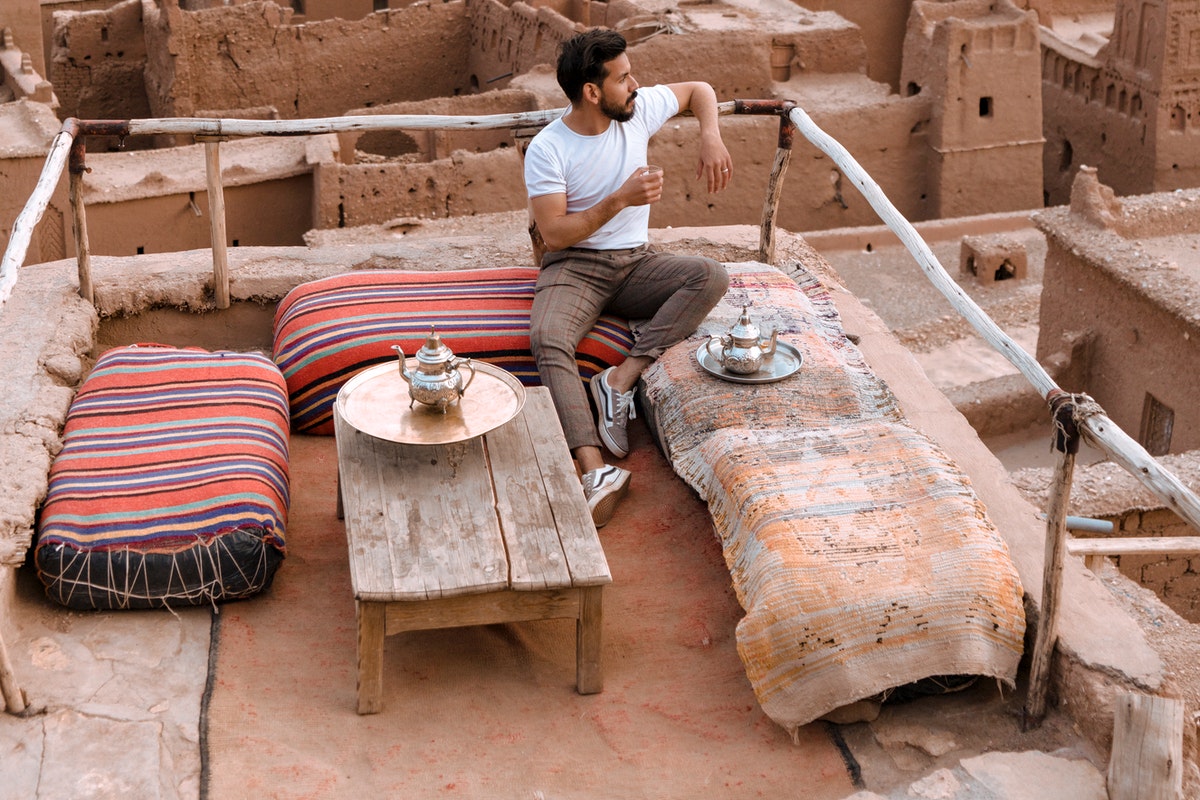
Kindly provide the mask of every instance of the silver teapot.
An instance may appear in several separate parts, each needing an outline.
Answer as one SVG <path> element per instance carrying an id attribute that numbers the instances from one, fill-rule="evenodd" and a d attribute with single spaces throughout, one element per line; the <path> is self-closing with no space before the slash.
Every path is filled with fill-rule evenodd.
<path id="1" fill-rule="evenodd" d="M 415 354 L 418 364 L 415 370 L 406 369 L 406 357 L 401 346 L 393 345 L 392 349 L 398 352 L 400 375 L 409 386 L 410 408 L 417 402 L 436 408 L 444 414 L 449 406 L 460 399 L 475 376 L 475 370 L 470 359 L 456 359 L 450 349 L 442 343 L 434 326 L 422 347 Z M 465 366 L 471 374 L 464 383 L 458 366 Z"/>
<path id="2" fill-rule="evenodd" d="M 775 354 L 778 329 L 773 330 L 769 338 L 761 339 L 759 328 L 751 322 L 748 312 L 748 306 L 743 306 L 742 314 L 726 336 L 711 336 L 706 346 L 707 354 L 719 363 L 727 372 L 746 375 L 752 374 L 761 369 L 763 360 Z M 713 344 L 720 344 L 721 348 L 719 354 L 713 352 Z"/>

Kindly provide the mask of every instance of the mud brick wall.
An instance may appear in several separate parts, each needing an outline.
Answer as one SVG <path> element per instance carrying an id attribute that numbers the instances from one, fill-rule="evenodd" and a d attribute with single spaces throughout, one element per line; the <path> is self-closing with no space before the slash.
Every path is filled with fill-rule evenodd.
<path id="1" fill-rule="evenodd" d="M 284 119 L 340 115 L 349 108 L 459 94 L 468 91 L 469 30 L 464 2 L 433 0 L 351 21 L 336 19 L 291 25 L 291 10 L 262 2 L 195 12 L 164 7 L 153 23 L 167 42 L 162 51 L 174 54 L 172 59 L 150 65 L 147 80 L 157 116 L 189 116 L 197 109 L 273 106 Z"/>
<path id="2" fill-rule="evenodd" d="M 1194 623 L 1200 622 L 1200 551 L 1195 555 L 1123 555 L 1112 558 L 1123 574 L 1154 592 L 1180 616 Z M 1140 511 L 1134 510 L 1109 519 L 1114 523 L 1114 535 L 1128 537 L 1163 537 L 1196 536 L 1198 532 L 1167 508 Z"/>
<path id="3" fill-rule="evenodd" d="M 149 116 L 150 109 L 143 77 L 147 56 L 142 20 L 142 0 L 127 0 L 107 10 L 55 14 L 49 76 L 60 103 L 59 114 L 61 118 L 73 116 L 84 119 L 125 119 Z"/>

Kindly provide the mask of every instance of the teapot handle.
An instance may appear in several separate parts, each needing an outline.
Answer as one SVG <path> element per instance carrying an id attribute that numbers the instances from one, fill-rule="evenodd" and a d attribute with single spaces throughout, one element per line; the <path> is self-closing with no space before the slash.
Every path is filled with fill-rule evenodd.
<path id="1" fill-rule="evenodd" d="M 726 343 L 723 338 L 710 334 L 706 347 L 707 354 L 723 366 L 725 362 L 725 355 Z M 711 348 L 714 342 L 719 343 L 722 348 L 721 355 L 714 355 Z"/>
<path id="2" fill-rule="evenodd" d="M 460 389 L 460 396 L 464 393 L 475 377 L 476 371 L 471 359 L 469 358 L 463 360 L 457 360 L 454 365 L 456 369 L 461 366 L 465 365 L 470 372 L 470 376 Z"/>

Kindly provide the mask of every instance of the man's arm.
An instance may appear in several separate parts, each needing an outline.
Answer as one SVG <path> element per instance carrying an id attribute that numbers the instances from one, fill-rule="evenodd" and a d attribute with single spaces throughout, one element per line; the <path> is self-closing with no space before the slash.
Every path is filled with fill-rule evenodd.
<path id="1" fill-rule="evenodd" d="M 658 201 L 662 194 L 663 176 L 661 172 L 653 173 L 646 171 L 644 167 L 638 167 L 616 191 L 588 209 L 573 213 L 567 213 L 567 199 L 565 193 L 555 193 L 531 198 L 530 203 L 534 221 L 549 251 L 557 251 L 574 245 L 590 236 L 623 209 L 629 206 L 650 204 Z"/>
<path id="2" fill-rule="evenodd" d="M 715 92 L 709 84 L 700 81 L 668 84 L 678 100 L 680 113 L 688 110 L 698 119 L 700 126 L 700 150 L 696 176 L 705 178 L 709 192 L 718 192 L 726 188 L 732 176 L 732 160 L 721 138 L 718 121 L 718 103 Z"/>

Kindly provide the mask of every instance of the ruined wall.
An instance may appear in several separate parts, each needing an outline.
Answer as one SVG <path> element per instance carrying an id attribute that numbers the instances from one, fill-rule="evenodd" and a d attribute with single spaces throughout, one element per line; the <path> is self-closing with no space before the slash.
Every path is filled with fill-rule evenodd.
<path id="1" fill-rule="evenodd" d="M 836 12 L 859 27 L 867 52 L 867 75 L 876 81 L 888 84 L 894 93 L 901 91 L 900 77 L 905 30 L 913 0 L 800 0 L 799 4 L 814 11 L 828 10 Z"/>
<path id="2" fill-rule="evenodd" d="M 150 116 L 150 109 L 143 77 L 147 61 L 146 43 L 142 25 L 142 0 L 125 0 L 106 10 L 56 14 L 54 18 L 53 43 L 50 78 L 60 101 L 60 118 L 73 116 L 83 119 L 125 119 Z"/>
<path id="3" fill-rule="evenodd" d="M 1194 400 L 1200 395 L 1200 315 L 1194 308 L 1197 280 L 1173 260 L 1150 255 L 1146 239 L 1172 234 L 1193 237 L 1200 243 L 1200 192 L 1140 197 L 1108 228 L 1075 211 L 1054 208 L 1035 216 L 1047 239 L 1037 354 L 1041 361 L 1074 335 L 1090 333 L 1094 337 L 1084 385 L 1062 387 L 1070 391 L 1083 391 L 1093 397 L 1116 424 L 1155 454 L 1200 449 L 1200 412 Z M 1173 412 L 1168 451 L 1157 449 L 1163 438 L 1164 408 Z"/>
<path id="4" fill-rule="evenodd" d="M 466 53 L 470 47 L 464 2 L 421 2 L 400 11 L 374 13 L 354 22 L 335 19 L 300 25 L 290 25 L 291 9 L 282 9 L 270 2 L 253 2 L 238 6 L 194 12 L 171 9 L 169 0 L 159 0 L 163 5 L 147 25 L 155 30 L 158 52 L 172 55 L 151 60 L 147 67 L 147 89 L 155 116 L 188 116 L 198 109 L 274 107 L 283 119 L 340 115 L 348 108 L 458 94 L 468 89 Z"/>
<path id="5" fill-rule="evenodd" d="M 199 191 L 131 199 L 116 203 L 88 203 L 89 246 L 95 254 L 122 256 L 210 248 L 211 239 L 207 192 Z M 310 228 L 313 203 L 311 176 L 304 175 L 224 188 L 227 246 L 303 246 L 303 234 Z"/>
<path id="6" fill-rule="evenodd" d="M 482 92 L 506 87 L 513 77 L 524 73 L 536 65 L 556 63 L 558 45 L 575 33 L 575 27 L 569 18 L 549 8 L 538 8 L 519 1 L 513 3 L 511 9 L 497 0 L 466 0 L 467 13 L 470 21 L 468 64 L 468 83 L 470 92 Z M 596 2 L 596 17 L 603 18 L 608 4 Z"/>

